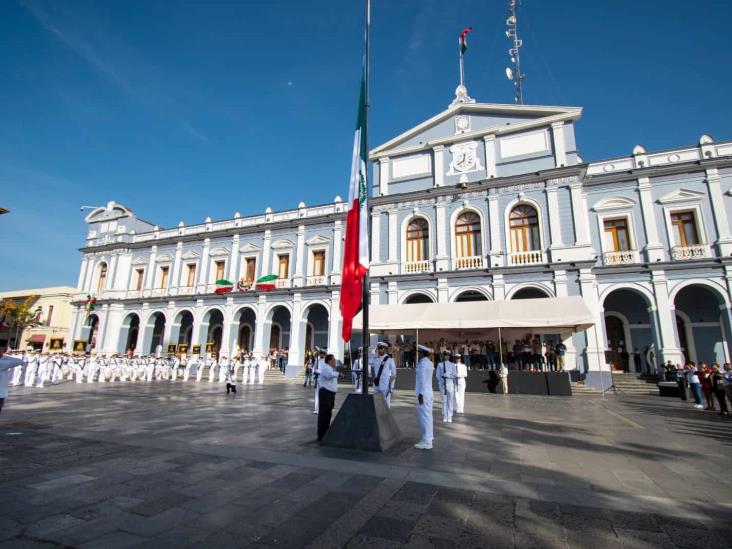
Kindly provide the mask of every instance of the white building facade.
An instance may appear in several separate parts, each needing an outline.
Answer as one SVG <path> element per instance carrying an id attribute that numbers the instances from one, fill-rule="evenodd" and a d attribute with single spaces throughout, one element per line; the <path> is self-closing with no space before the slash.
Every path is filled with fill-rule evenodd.
<path id="1" fill-rule="evenodd" d="M 463 90 L 446 110 L 371 151 L 373 167 L 371 210 L 371 302 L 397 305 L 423 301 L 442 302 L 539 298 L 582 296 L 596 318 L 596 325 L 582 332 L 555 334 L 568 346 L 567 367 L 584 374 L 589 385 L 603 385 L 602 376 L 616 366 L 623 351 L 641 350 L 658 363 L 685 359 L 730 362 L 732 236 L 728 217 L 732 214 L 732 142 L 716 142 L 706 134 L 693 146 L 653 153 L 637 145 L 629 156 L 587 163 L 577 153 L 574 128 L 582 113 L 580 108 L 475 103 Z M 290 210 L 193 225 L 164 230 L 137 218 L 128 208 L 112 202 L 90 213 L 71 327 L 72 339 L 85 339 L 102 353 L 121 353 L 133 348 L 144 355 L 172 344 L 211 346 L 226 354 L 245 348 L 262 355 L 271 347 L 288 347 L 290 368 L 301 368 L 305 349 L 317 344 L 343 356 L 339 299 L 346 206 L 337 196 L 332 204 Z M 278 274 L 275 290 L 215 294 L 215 280 L 250 281 L 267 274 Z M 94 312 L 87 315 L 82 302 L 89 293 L 98 299 Z"/>

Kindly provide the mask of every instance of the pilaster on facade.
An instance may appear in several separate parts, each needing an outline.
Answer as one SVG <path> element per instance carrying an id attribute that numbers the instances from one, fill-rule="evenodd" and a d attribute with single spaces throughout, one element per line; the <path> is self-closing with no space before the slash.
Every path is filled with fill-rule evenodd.
<path id="1" fill-rule="evenodd" d="M 381 195 L 385 196 L 389 194 L 389 182 L 390 178 L 389 175 L 390 163 L 388 157 L 383 157 L 379 159 L 379 190 Z"/>
<path id="2" fill-rule="evenodd" d="M 488 195 L 488 203 L 490 231 L 490 252 L 489 257 L 490 267 L 500 267 L 504 266 L 505 258 L 502 248 L 502 241 L 500 233 L 500 220 L 498 204 L 498 195 L 494 193 Z"/>
<path id="3" fill-rule="evenodd" d="M 506 296 L 506 290 L 505 286 L 504 275 L 500 273 L 494 273 L 492 278 L 493 292 L 493 300 L 504 300 Z"/>
<path id="4" fill-rule="evenodd" d="M 729 257 L 732 253 L 732 236 L 730 233 L 730 228 L 721 185 L 721 177 L 717 168 L 706 168 L 706 180 L 708 188 L 710 202 L 718 237 L 715 243 L 720 257 Z"/>
<path id="5" fill-rule="evenodd" d="M 437 272 L 449 270 L 449 255 L 447 239 L 449 232 L 447 225 L 445 203 L 443 202 L 437 202 L 435 205 L 435 221 L 436 240 L 435 271 Z"/>
<path id="6" fill-rule="evenodd" d="M 554 279 L 555 297 L 568 297 L 567 284 L 567 275 L 566 271 L 562 270 L 556 270 L 554 273 Z"/>
<path id="7" fill-rule="evenodd" d="M 341 275 L 343 259 L 342 256 L 343 243 L 342 222 L 341 220 L 335 220 L 333 226 L 333 252 L 330 282 L 331 285 L 340 285 L 342 279 Z"/>
<path id="8" fill-rule="evenodd" d="M 446 278 L 438 278 L 437 283 L 437 291 L 438 303 L 445 303 L 449 302 L 449 293 L 448 282 Z"/>
<path id="9" fill-rule="evenodd" d="M 390 305 L 394 305 L 398 304 L 398 283 L 392 280 L 387 283 L 387 303 Z"/>
<path id="10" fill-rule="evenodd" d="M 303 287 L 303 279 L 306 266 L 305 239 L 305 225 L 299 225 L 298 228 L 297 237 L 295 267 L 295 272 L 292 281 L 293 288 Z"/>
<path id="11" fill-rule="evenodd" d="M 380 282 L 370 281 L 369 289 L 370 295 L 370 303 L 376 305 L 380 304 Z"/>
<path id="12" fill-rule="evenodd" d="M 554 147 L 554 151 L 555 167 L 563 167 L 567 165 L 566 148 L 564 129 L 564 122 L 562 121 L 552 122 L 551 127 L 552 139 Z"/>
<path id="13" fill-rule="evenodd" d="M 179 241 L 176 245 L 176 247 L 172 271 L 170 281 L 170 286 L 178 288 L 180 286 L 182 257 L 183 242 Z"/>
<path id="14" fill-rule="evenodd" d="M 147 268 L 145 274 L 145 280 L 144 289 L 151 290 L 154 286 L 155 276 L 156 274 L 155 269 L 157 253 L 157 245 L 152 245 L 150 251 L 149 258 Z"/>
<path id="15" fill-rule="evenodd" d="M 433 167 L 434 187 L 440 187 L 444 186 L 445 169 L 444 166 L 444 145 L 440 145 L 433 147 Z"/>
<path id="16" fill-rule="evenodd" d="M 271 229 L 265 229 L 263 237 L 261 270 L 262 268 L 261 274 L 265 275 L 269 274 L 267 270 L 272 260 L 270 260 L 272 251 L 271 246 Z"/>
<path id="17" fill-rule="evenodd" d="M 602 308 L 599 302 L 599 296 L 597 280 L 591 269 L 581 269 L 579 275 L 580 291 L 589 309 L 595 316 L 596 320 L 596 324 L 591 326 L 585 331 L 587 343 L 586 350 L 586 355 L 588 375 L 592 371 L 600 373 L 600 379 L 596 381 L 604 385 L 606 376 L 604 372 L 610 373 L 610 366 L 606 363 L 604 351 L 606 347 L 605 334 L 602 329 L 603 323 L 603 318 Z"/>
<path id="18" fill-rule="evenodd" d="M 653 205 L 650 178 L 641 176 L 638 180 L 638 186 L 639 200 L 641 208 L 641 216 L 646 236 L 647 243 L 644 249 L 648 263 L 652 263 L 664 260 L 664 248 L 659 239 L 657 223 Z"/>
<path id="19" fill-rule="evenodd" d="M 381 222 L 381 212 L 372 212 L 371 219 L 371 231 L 370 235 L 371 255 L 371 264 L 376 264 L 380 263 Z"/>
<path id="20" fill-rule="evenodd" d="M 490 179 L 496 177 L 497 173 L 495 147 L 495 135 L 491 134 L 483 137 L 484 142 L 485 162 L 486 166 L 485 167 L 486 178 Z"/>
<path id="21" fill-rule="evenodd" d="M 231 282 L 235 284 L 239 277 L 239 246 L 240 236 L 236 234 L 232 236 L 231 249 L 231 254 L 229 262 L 229 269 L 228 278 Z"/>
<path id="22" fill-rule="evenodd" d="M 199 292 L 204 293 L 208 282 L 208 274 L 210 261 L 209 257 L 210 243 L 210 238 L 205 238 L 202 249 L 197 282 Z"/>
<path id="23" fill-rule="evenodd" d="M 547 184 L 545 191 L 547 196 L 548 218 L 550 233 L 550 244 L 549 248 L 552 262 L 562 258 L 557 256 L 558 253 L 562 253 L 566 248 L 562 240 L 561 229 L 561 218 L 559 209 L 558 192 L 558 187 L 554 184 Z"/>
<path id="24" fill-rule="evenodd" d="M 668 282 L 664 271 L 654 270 L 651 274 L 651 280 L 655 301 L 655 307 L 652 306 L 649 312 L 654 325 L 654 332 L 658 340 L 657 367 L 661 372 L 661 365 L 669 360 L 674 364 L 683 362 L 683 355 L 678 343 L 679 339 L 677 334 L 676 325 L 675 307 L 669 295 Z"/>

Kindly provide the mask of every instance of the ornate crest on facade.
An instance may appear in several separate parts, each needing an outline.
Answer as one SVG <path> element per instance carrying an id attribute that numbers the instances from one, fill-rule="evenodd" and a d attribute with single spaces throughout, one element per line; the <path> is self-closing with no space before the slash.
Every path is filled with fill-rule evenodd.
<path id="1" fill-rule="evenodd" d="M 465 174 L 483 169 L 477 154 L 478 143 L 474 142 L 467 142 L 453 145 L 449 148 L 452 158 L 447 175 L 452 175 Z"/>

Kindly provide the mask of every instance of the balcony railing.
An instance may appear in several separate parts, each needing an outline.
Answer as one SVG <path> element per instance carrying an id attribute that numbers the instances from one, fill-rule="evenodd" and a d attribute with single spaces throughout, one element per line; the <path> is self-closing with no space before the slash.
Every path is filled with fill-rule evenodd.
<path id="1" fill-rule="evenodd" d="M 638 255 L 636 250 L 627 250 L 625 251 L 613 251 L 605 252 L 603 256 L 604 264 L 609 266 L 616 265 L 633 264 L 638 263 Z"/>
<path id="2" fill-rule="evenodd" d="M 539 250 L 533 250 L 535 251 L 512 252 L 509 255 L 509 264 L 513 266 L 527 265 L 540 264 L 544 263 L 543 252 Z"/>
<path id="3" fill-rule="evenodd" d="M 126 295 L 127 299 L 137 299 L 141 296 L 141 291 L 139 290 L 129 290 Z"/>
<path id="4" fill-rule="evenodd" d="M 671 248 L 671 256 L 673 260 L 689 260 L 705 258 L 709 257 L 709 249 L 707 245 L 703 244 L 698 245 L 684 246 L 675 246 Z"/>
<path id="5" fill-rule="evenodd" d="M 177 292 L 178 295 L 191 295 L 195 294 L 195 286 L 180 286 L 182 287 L 178 287 Z"/>
<path id="6" fill-rule="evenodd" d="M 312 276 L 308 276 L 306 280 L 307 286 L 322 286 L 326 285 L 326 276 L 322 275 L 316 275 Z"/>
<path id="7" fill-rule="evenodd" d="M 459 257 L 453 258 L 453 267 L 455 270 L 459 270 L 480 269 L 484 268 L 484 258 L 481 256 L 471 256 L 467 257 Z"/>
<path id="8" fill-rule="evenodd" d="M 289 279 L 277 279 L 275 282 L 275 287 L 279 289 L 284 288 L 290 288 L 291 286 L 291 280 Z"/>
<path id="9" fill-rule="evenodd" d="M 427 260 L 422 261 L 408 261 L 403 264 L 403 273 L 408 274 L 428 272 L 432 271 L 431 261 Z"/>

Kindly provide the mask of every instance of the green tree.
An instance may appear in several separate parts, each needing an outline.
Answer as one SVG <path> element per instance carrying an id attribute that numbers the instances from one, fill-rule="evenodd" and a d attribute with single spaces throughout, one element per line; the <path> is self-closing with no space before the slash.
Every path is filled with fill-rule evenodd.
<path id="1" fill-rule="evenodd" d="M 12 322 L 11 326 L 15 327 L 16 331 L 15 346 L 19 348 L 20 337 L 25 329 L 36 322 L 36 313 L 33 306 L 38 297 L 35 295 L 30 295 L 21 302 L 17 302 L 9 299 L 5 299 L 2 304 L 2 309 L 7 315 L 8 320 Z"/>

